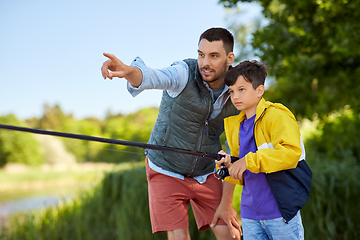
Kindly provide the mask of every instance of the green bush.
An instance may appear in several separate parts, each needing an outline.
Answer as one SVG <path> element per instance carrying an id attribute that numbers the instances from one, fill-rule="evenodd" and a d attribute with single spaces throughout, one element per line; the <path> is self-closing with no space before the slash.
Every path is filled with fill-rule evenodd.
<path id="1" fill-rule="evenodd" d="M 15 131 L 10 130 L 0 129 L 0 167 L 1 167 L 8 163 L 20 163 L 34 166 L 39 165 L 43 163 L 44 159 L 40 151 L 40 145 L 33 135 L 34 134 Z M 22 125 L 20 121 L 12 114 L 5 116 L 0 116 L 0 123 L 2 124 L 20 126 Z"/>
<path id="2" fill-rule="evenodd" d="M 307 156 L 307 160 L 313 172 L 313 178 L 312 187 L 309 200 L 302 212 L 306 238 L 311 239 L 357 239 L 360 232 L 360 223 L 359 216 L 360 202 L 358 201 L 360 194 L 360 182 L 358 179 L 360 172 L 359 164 L 360 138 L 358 131 L 360 125 L 359 116 L 352 113 L 352 111 L 346 110 L 330 116 L 325 121 L 319 128 L 322 133 L 307 140 L 306 144 Z"/>
<path id="3" fill-rule="evenodd" d="M 66 138 L 62 138 L 67 150 L 71 153 L 76 157 L 77 162 L 88 162 L 93 161 L 95 157 L 98 153 L 105 145 L 105 144 L 97 142 Z M 91 119 L 87 119 L 79 120 L 69 119 L 64 123 L 64 127 L 62 131 L 70 133 L 74 133 L 82 135 L 88 135 L 98 137 L 102 137 L 101 122 L 100 120 L 89 118 Z"/>
<path id="4" fill-rule="evenodd" d="M 143 143 L 147 143 L 156 120 L 158 112 L 158 108 L 146 108 L 138 111 L 138 112 L 124 116 L 121 115 L 117 116 L 110 116 L 104 121 L 103 134 L 104 136 L 115 139 Z M 98 153 L 93 159 L 93 161 L 100 162 L 105 162 L 116 163 L 134 161 L 143 161 L 144 157 L 143 153 L 143 149 L 139 148 L 108 144 L 101 150 Z"/>

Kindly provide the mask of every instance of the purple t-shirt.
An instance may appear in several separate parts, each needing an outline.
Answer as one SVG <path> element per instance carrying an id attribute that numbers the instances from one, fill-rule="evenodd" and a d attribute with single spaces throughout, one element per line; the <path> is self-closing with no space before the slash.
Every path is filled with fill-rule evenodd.
<path id="1" fill-rule="evenodd" d="M 281 214 L 277 205 L 274 197 L 269 186 L 264 173 L 253 173 L 248 170 L 244 171 L 244 184 L 242 192 L 241 205 L 240 209 L 241 211 L 241 217 L 244 218 L 260 220 L 266 220 L 281 217 Z M 247 153 L 251 152 L 255 153 L 257 150 L 256 143 L 254 137 L 254 125 L 255 115 L 249 119 L 244 120 L 240 125 L 239 138 L 240 142 L 239 153 L 239 158 L 244 157 Z"/>

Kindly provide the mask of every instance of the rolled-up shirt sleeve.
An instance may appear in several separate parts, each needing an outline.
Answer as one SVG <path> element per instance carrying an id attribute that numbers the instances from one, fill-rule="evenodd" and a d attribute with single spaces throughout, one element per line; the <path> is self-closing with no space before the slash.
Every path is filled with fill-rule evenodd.
<path id="1" fill-rule="evenodd" d="M 148 68 L 140 57 L 136 57 L 130 65 L 137 67 L 142 71 L 143 77 L 141 85 L 139 87 L 135 87 L 128 83 L 127 84 L 127 88 L 130 94 L 134 97 L 141 93 L 143 91 L 147 89 L 152 89 L 167 90 L 169 95 L 172 97 L 175 97 L 179 95 L 185 87 L 188 81 L 188 65 L 183 61 L 178 61 L 174 62 L 171 66 L 165 68 L 159 69 Z"/>

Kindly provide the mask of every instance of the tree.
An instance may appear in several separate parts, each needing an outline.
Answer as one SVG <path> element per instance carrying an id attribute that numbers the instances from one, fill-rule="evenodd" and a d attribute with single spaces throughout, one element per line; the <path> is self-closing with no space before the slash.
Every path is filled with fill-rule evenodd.
<path id="1" fill-rule="evenodd" d="M 108 115 L 104 122 L 103 132 L 104 136 L 115 139 L 129 141 L 144 143 L 148 141 L 158 113 L 158 108 L 146 108 L 138 111 L 138 112 L 127 115 L 116 115 L 108 114 Z M 96 157 L 95 161 L 119 163 L 119 162 L 138 161 L 144 161 L 143 149 L 139 148 L 118 145 L 108 144 Z"/>
<path id="2" fill-rule="evenodd" d="M 94 157 L 97 155 L 100 150 L 104 145 L 104 144 L 98 142 L 77 140 L 79 139 L 62 138 L 62 139 L 68 151 L 75 155 L 77 162 L 84 162 L 93 161 Z M 65 132 L 98 137 L 102 137 L 102 121 L 96 118 L 89 118 L 80 120 L 76 120 L 69 117 L 63 125 L 63 131 Z"/>
<path id="3" fill-rule="evenodd" d="M 42 117 L 39 121 L 39 127 L 43 129 L 53 130 L 58 131 L 62 131 L 66 122 L 66 120 L 71 119 L 72 119 L 72 115 L 67 116 L 63 113 L 59 105 L 54 105 L 56 106 L 52 107 L 45 103 L 44 108 L 44 113 Z"/>
<path id="4" fill-rule="evenodd" d="M 0 167 L 2 167 L 8 163 L 20 163 L 30 165 L 39 165 L 43 163 L 43 157 L 40 151 L 40 145 L 31 133 L 26 133 L 14 131 L 4 130 L 0 130 Z M 21 125 L 20 121 L 12 114 L 0 117 L 0 123 L 5 124 L 19 126 Z"/>
<path id="5" fill-rule="evenodd" d="M 270 67 L 269 74 L 275 78 L 275 83 L 268 89 L 266 97 L 270 100 L 283 103 L 296 113 L 297 117 L 313 117 L 315 113 L 320 117 L 349 105 L 358 113 L 360 108 L 360 102 L 357 98 L 360 94 L 360 81 L 356 81 L 360 76 L 360 49 L 357 45 L 360 41 L 360 25 L 358 21 L 360 14 L 360 1 L 336 0 L 331 1 L 321 0 L 294 1 L 286 0 L 261 0 L 257 2 L 263 6 L 263 16 L 269 19 L 269 24 L 263 28 L 259 28 L 253 35 L 252 46 L 262 60 L 267 62 Z M 235 7 L 239 0 L 219 0 L 227 7 Z M 240 2 L 255 2 L 250 0 Z"/>

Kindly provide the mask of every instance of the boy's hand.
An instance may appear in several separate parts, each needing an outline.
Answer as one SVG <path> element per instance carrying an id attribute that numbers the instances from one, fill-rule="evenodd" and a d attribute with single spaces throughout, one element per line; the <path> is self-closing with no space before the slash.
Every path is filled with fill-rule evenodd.
<path id="1" fill-rule="evenodd" d="M 243 178 L 243 174 L 246 169 L 246 162 L 245 157 L 242 158 L 233 163 L 229 169 L 229 173 L 232 178 L 238 180 L 242 180 Z"/>
<path id="2" fill-rule="evenodd" d="M 231 160 L 230 155 L 226 154 L 223 150 L 222 150 L 217 153 L 226 156 L 221 159 L 222 160 L 217 161 L 219 160 L 215 160 L 215 164 L 216 163 L 218 167 L 223 167 L 221 166 L 229 167 L 231 163 Z"/>

